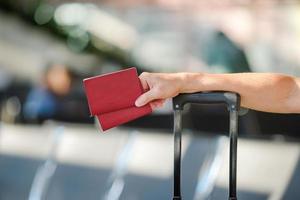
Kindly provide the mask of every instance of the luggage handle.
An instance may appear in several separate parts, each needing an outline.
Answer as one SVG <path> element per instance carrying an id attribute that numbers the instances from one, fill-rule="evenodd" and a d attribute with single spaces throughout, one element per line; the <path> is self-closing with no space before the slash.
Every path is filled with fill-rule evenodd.
<path id="1" fill-rule="evenodd" d="M 176 110 L 183 110 L 183 108 L 186 103 L 207 104 L 226 104 L 228 109 L 230 110 L 239 108 L 240 101 L 240 97 L 237 93 L 229 92 L 200 92 L 196 93 L 187 94 L 181 94 L 173 98 L 173 109 Z"/>
<path id="2" fill-rule="evenodd" d="M 240 105 L 240 98 L 239 94 L 231 92 L 225 92 L 217 91 L 215 92 L 202 92 L 187 94 L 181 94 L 173 98 L 174 122 L 174 191 L 173 200 L 181 200 L 181 137 L 182 125 L 181 114 L 185 104 L 189 103 L 204 104 L 226 104 L 227 108 L 230 113 L 230 124 L 229 137 L 230 141 L 229 162 L 229 200 L 237 200 L 236 189 L 236 173 L 237 151 L 237 146 L 238 112 Z"/>

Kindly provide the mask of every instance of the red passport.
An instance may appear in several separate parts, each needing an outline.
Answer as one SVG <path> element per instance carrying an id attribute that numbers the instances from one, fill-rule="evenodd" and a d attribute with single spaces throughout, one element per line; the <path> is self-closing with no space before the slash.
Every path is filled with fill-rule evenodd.
<path id="1" fill-rule="evenodd" d="M 87 96 L 89 107 L 91 115 L 96 116 L 98 119 L 103 131 L 107 130 L 116 126 L 120 125 L 138 118 L 153 112 L 149 104 L 142 107 L 135 107 L 135 100 L 143 93 L 143 89 L 138 76 L 136 68 L 130 68 L 123 70 L 98 76 L 85 79 L 83 80 L 85 91 Z"/>

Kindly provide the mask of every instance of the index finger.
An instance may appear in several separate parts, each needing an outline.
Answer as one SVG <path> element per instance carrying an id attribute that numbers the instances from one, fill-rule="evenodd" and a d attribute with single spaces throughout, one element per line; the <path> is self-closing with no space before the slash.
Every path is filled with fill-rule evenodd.
<path id="1" fill-rule="evenodd" d="M 140 82 L 144 91 L 145 92 L 149 90 L 150 89 L 148 84 L 146 80 L 141 76 L 139 76 Z"/>

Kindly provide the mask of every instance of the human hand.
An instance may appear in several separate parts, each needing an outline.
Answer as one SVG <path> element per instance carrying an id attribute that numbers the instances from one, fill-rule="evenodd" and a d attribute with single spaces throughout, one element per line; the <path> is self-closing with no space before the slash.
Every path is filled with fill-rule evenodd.
<path id="1" fill-rule="evenodd" d="M 157 108 L 162 106 L 167 98 L 171 98 L 178 95 L 179 94 L 182 87 L 183 81 L 183 74 L 181 73 L 153 73 L 143 72 L 139 77 L 143 88 L 146 92 L 143 94 L 136 100 L 135 105 L 138 107 L 142 106 L 148 103 L 150 103 L 150 105 L 153 110 Z"/>

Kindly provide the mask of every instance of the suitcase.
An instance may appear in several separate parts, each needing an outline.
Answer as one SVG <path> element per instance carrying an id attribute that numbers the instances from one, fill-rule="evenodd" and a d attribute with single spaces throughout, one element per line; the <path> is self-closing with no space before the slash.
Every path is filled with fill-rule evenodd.
<path id="1" fill-rule="evenodd" d="M 230 142 L 229 159 L 229 200 L 237 200 L 236 187 L 236 176 L 237 154 L 237 146 L 238 124 L 238 113 L 240 106 L 240 97 L 238 94 L 230 92 L 198 92 L 200 93 L 181 94 L 173 98 L 174 122 L 174 175 L 174 179 L 173 200 L 182 200 L 181 193 L 181 145 L 182 117 L 182 113 L 185 104 L 189 103 L 200 104 L 222 104 L 226 105 L 229 112 L 229 138 Z"/>

